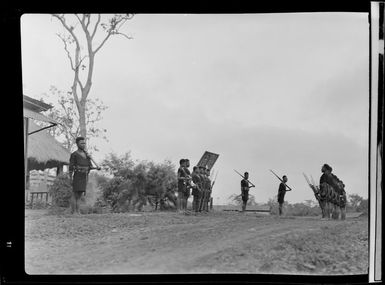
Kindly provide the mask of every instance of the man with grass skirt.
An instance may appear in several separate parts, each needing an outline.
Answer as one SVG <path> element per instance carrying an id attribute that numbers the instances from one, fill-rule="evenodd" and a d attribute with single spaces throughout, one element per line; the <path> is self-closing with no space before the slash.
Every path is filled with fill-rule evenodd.
<path id="1" fill-rule="evenodd" d="M 330 220 L 330 217 L 334 219 L 339 219 L 339 212 L 341 212 L 341 218 L 345 220 L 346 208 L 346 193 L 344 188 L 344 184 L 337 176 L 332 173 L 332 168 L 328 164 L 324 164 L 321 170 L 323 173 L 320 179 L 320 200 L 324 207 L 325 215 L 322 216 Z"/>
<path id="2" fill-rule="evenodd" d="M 88 175 L 92 167 L 91 159 L 86 151 L 85 152 L 86 144 L 84 137 L 77 137 L 76 140 L 77 150 L 71 154 L 70 158 L 69 169 L 69 174 L 71 182 L 73 189 L 73 194 L 71 198 L 71 214 L 80 214 L 79 205 L 80 200 L 82 195 L 86 195 L 86 188 L 88 180 Z"/>
<path id="3" fill-rule="evenodd" d="M 332 169 L 328 164 L 324 164 L 321 169 L 322 174 L 320 178 L 320 192 L 319 190 L 320 198 L 321 208 L 323 212 L 323 218 L 330 219 L 330 201 L 332 194 L 332 188 L 330 184 L 330 176 Z"/>

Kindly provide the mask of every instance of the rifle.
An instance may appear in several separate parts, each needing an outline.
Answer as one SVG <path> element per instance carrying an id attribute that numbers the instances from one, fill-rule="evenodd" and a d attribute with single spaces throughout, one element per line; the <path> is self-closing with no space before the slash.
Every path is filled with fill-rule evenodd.
<path id="1" fill-rule="evenodd" d="M 286 191 L 292 191 L 292 189 L 287 185 L 285 183 L 275 172 L 270 169 L 270 170 L 281 182 L 285 184 L 288 189 L 291 189 Z"/>
<path id="2" fill-rule="evenodd" d="M 234 169 L 234 171 L 249 183 L 253 186 L 251 187 L 255 187 L 255 185 L 247 179 L 246 180 L 244 176 Z"/>
<path id="3" fill-rule="evenodd" d="M 217 176 L 219 171 L 217 171 L 214 179 L 211 186 L 211 191 L 216 181 Z"/>
<path id="4" fill-rule="evenodd" d="M 94 169 L 101 170 L 100 166 L 97 165 L 97 164 L 89 154 L 84 150 L 83 150 L 88 158 L 90 159 L 95 166 L 96 167 L 92 167 L 89 169 Z"/>

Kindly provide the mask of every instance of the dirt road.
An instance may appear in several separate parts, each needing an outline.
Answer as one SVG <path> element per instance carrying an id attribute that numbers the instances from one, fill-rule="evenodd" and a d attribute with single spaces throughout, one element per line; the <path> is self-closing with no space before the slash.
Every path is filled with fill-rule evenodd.
<path id="1" fill-rule="evenodd" d="M 368 217 L 350 218 L 345 221 L 325 221 L 315 217 L 286 217 L 266 216 L 249 213 L 215 211 L 208 214 L 187 215 L 170 212 L 156 212 L 113 214 L 93 214 L 76 216 L 66 215 L 58 216 L 31 210 L 26 212 L 25 253 L 26 273 L 31 274 L 71 274 L 148 273 L 292 273 L 309 274 L 366 274 L 368 263 Z"/>

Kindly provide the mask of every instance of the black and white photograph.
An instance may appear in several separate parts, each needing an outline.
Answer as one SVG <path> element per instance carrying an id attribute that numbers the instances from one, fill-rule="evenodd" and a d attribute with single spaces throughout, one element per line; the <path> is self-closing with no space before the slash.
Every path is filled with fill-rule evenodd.
<path id="1" fill-rule="evenodd" d="M 24 269 L 27 275 L 184 274 L 250 274 L 328 276 L 363 275 L 369 274 L 371 198 L 368 179 L 371 167 L 370 96 L 370 26 L 367 12 L 294 12 L 290 13 L 202 13 L 74 14 L 24 13 L 20 19 L 25 175 Z"/>

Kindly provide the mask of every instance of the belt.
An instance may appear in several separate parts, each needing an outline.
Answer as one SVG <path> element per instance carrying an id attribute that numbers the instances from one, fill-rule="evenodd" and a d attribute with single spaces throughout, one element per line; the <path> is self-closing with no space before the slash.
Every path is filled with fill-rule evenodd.
<path id="1" fill-rule="evenodd" d="M 75 173 L 76 172 L 87 173 L 89 171 L 89 167 L 88 166 L 84 167 L 80 167 L 78 166 L 74 168 Z"/>

